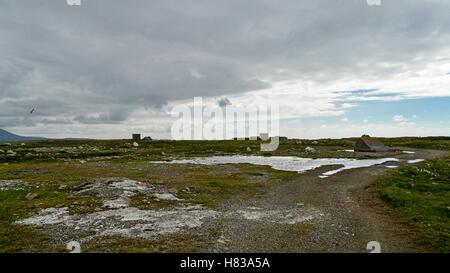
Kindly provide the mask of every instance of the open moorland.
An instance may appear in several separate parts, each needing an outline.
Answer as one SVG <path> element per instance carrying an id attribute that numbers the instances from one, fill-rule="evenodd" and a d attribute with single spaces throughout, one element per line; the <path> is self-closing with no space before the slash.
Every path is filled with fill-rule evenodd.
<path id="1" fill-rule="evenodd" d="M 271 152 L 260 152 L 260 141 L 179 141 L 157 140 L 146 141 L 118 140 L 58 140 L 0 143 L 0 252 L 68 252 L 67 243 L 74 241 L 80 243 L 82 252 L 369 252 L 366 248 L 368 241 L 379 241 L 383 252 L 450 252 L 450 138 L 436 138 L 403 138 L 379 139 L 391 148 L 390 152 L 374 153 L 353 152 L 354 139 L 283 140 L 278 150 Z"/>

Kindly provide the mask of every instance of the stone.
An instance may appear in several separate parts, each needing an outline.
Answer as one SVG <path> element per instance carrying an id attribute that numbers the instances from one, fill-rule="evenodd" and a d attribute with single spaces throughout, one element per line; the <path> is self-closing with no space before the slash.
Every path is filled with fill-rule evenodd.
<path id="1" fill-rule="evenodd" d="M 253 150 L 249 147 L 248 146 L 246 150 L 248 151 L 246 152 L 251 152 Z"/>
<path id="2" fill-rule="evenodd" d="M 136 142 L 135 141 L 132 145 L 134 146 L 132 147 L 139 147 L 139 144 Z"/>
<path id="3" fill-rule="evenodd" d="M 30 193 L 32 192 L 29 193 L 24 197 L 28 200 L 32 200 L 34 199 L 39 195 L 35 193 Z"/>
<path id="4" fill-rule="evenodd" d="M 315 153 L 316 151 L 317 150 L 311 147 L 306 147 L 305 150 L 305 152 L 310 153 Z"/>

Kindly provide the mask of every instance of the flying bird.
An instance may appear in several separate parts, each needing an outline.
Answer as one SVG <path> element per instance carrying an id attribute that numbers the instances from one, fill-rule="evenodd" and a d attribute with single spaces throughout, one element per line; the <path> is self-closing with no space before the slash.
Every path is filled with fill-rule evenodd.
<path id="1" fill-rule="evenodd" d="M 33 114 L 35 110 L 35 108 L 33 108 L 30 112 L 30 114 Z"/>

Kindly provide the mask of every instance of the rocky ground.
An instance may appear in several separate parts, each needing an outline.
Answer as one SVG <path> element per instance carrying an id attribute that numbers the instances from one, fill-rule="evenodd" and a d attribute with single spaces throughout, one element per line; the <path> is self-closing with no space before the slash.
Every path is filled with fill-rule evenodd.
<path id="1" fill-rule="evenodd" d="M 366 248 L 368 241 L 379 241 L 383 252 L 417 252 L 428 251 L 414 244 L 413 236 L 408 228 L 391 216 L 389 211 L 379 199 L 373 186 L 378 176 L 388 173 L 387 163 L 370 167 L 346 170 L 325 178 L 321 177 L 322 173 L 340 168 L 340 166 L 327 166 L 299 174 L 271 171 L 268 167 L 239 165 L 197 166 L 170 166 L 162 164 L 146 164 L 111 165 L 106 161 L 86 162 L 76 163 L 86 175 L 103 167 L 105 171 L 92 175 L 98 178 L 84 179 L 74 184 L 58 182 L 52 183 L 52 187 L 65 194 L 60 204 L 33 205 L 32 213 L 28 212 L 14 220 L 8 228 L 23 226 L 34 228 L 49 236 L 45 241 L 46 251 L 63 251 L 67 242 L 75 240 L 81 244 L 83 250 L 95 252 L 178 251 L 227 252 L 369 252 Z M 23 192 L 24 198 L 31 202 L 42 197 L 30 190 L 30 183 L 16 178 L 0 181 L 1 190 Z M 390 162 L 389 166 L 407 164 L 407 160 L 419 159 L 431 159 L 443 156 L 444 152 L 417 149 L 416 153 L 396 153 L 401 162 Z M 42 173 L 37 172 L 32 174 L 48 177 L 46 171 L 39 169 Z M 116 173 L 128 174 L 132 177 L 109 176 Z M 156 178 L 167 177 L 167 181 L 150 182 Z M 19 251 L 36 251 L 25 247 Z M 79 205 L 86 206 L 86 209 L 78 209 Z M 146 176 L 136 175 L 145 172 Z"/>

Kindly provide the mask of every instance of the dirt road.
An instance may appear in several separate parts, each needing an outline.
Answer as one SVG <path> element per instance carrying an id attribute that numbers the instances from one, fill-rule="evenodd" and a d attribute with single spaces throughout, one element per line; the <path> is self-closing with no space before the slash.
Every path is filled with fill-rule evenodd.
<path id="1" fill-rule="evenodd" d="M 381 245 L 381 252 L 423 252 L 428 250 L 415 246 L 410 230 L 398 220 L 394 218 L 390 212 L 379 199 L 374 185 L 376 178 L 391 171 L 383 165 L 366 168 L 348 170 L 328 178 L 322 179 L 317 176 L 327 169 L 333 169 L 333 167 L 322 168 L 299 175 L 290 182 L 276 187 L 258 198 L 239 202 L 235 201 L 221 208 L 225 211 L 239 211 L 245 218 L 238 220 L 232 217 L 226 217 L 215 226 L 221 235 L 212 251 L 219 252 L 369 252 L 366 248 L 368 241 L 378 241 Z M 431 159 L 441 157 L 446 154 L 440 151 L 418 150 L 415 155 L 407 154 L 398 157 L 402 159 Z"/>

